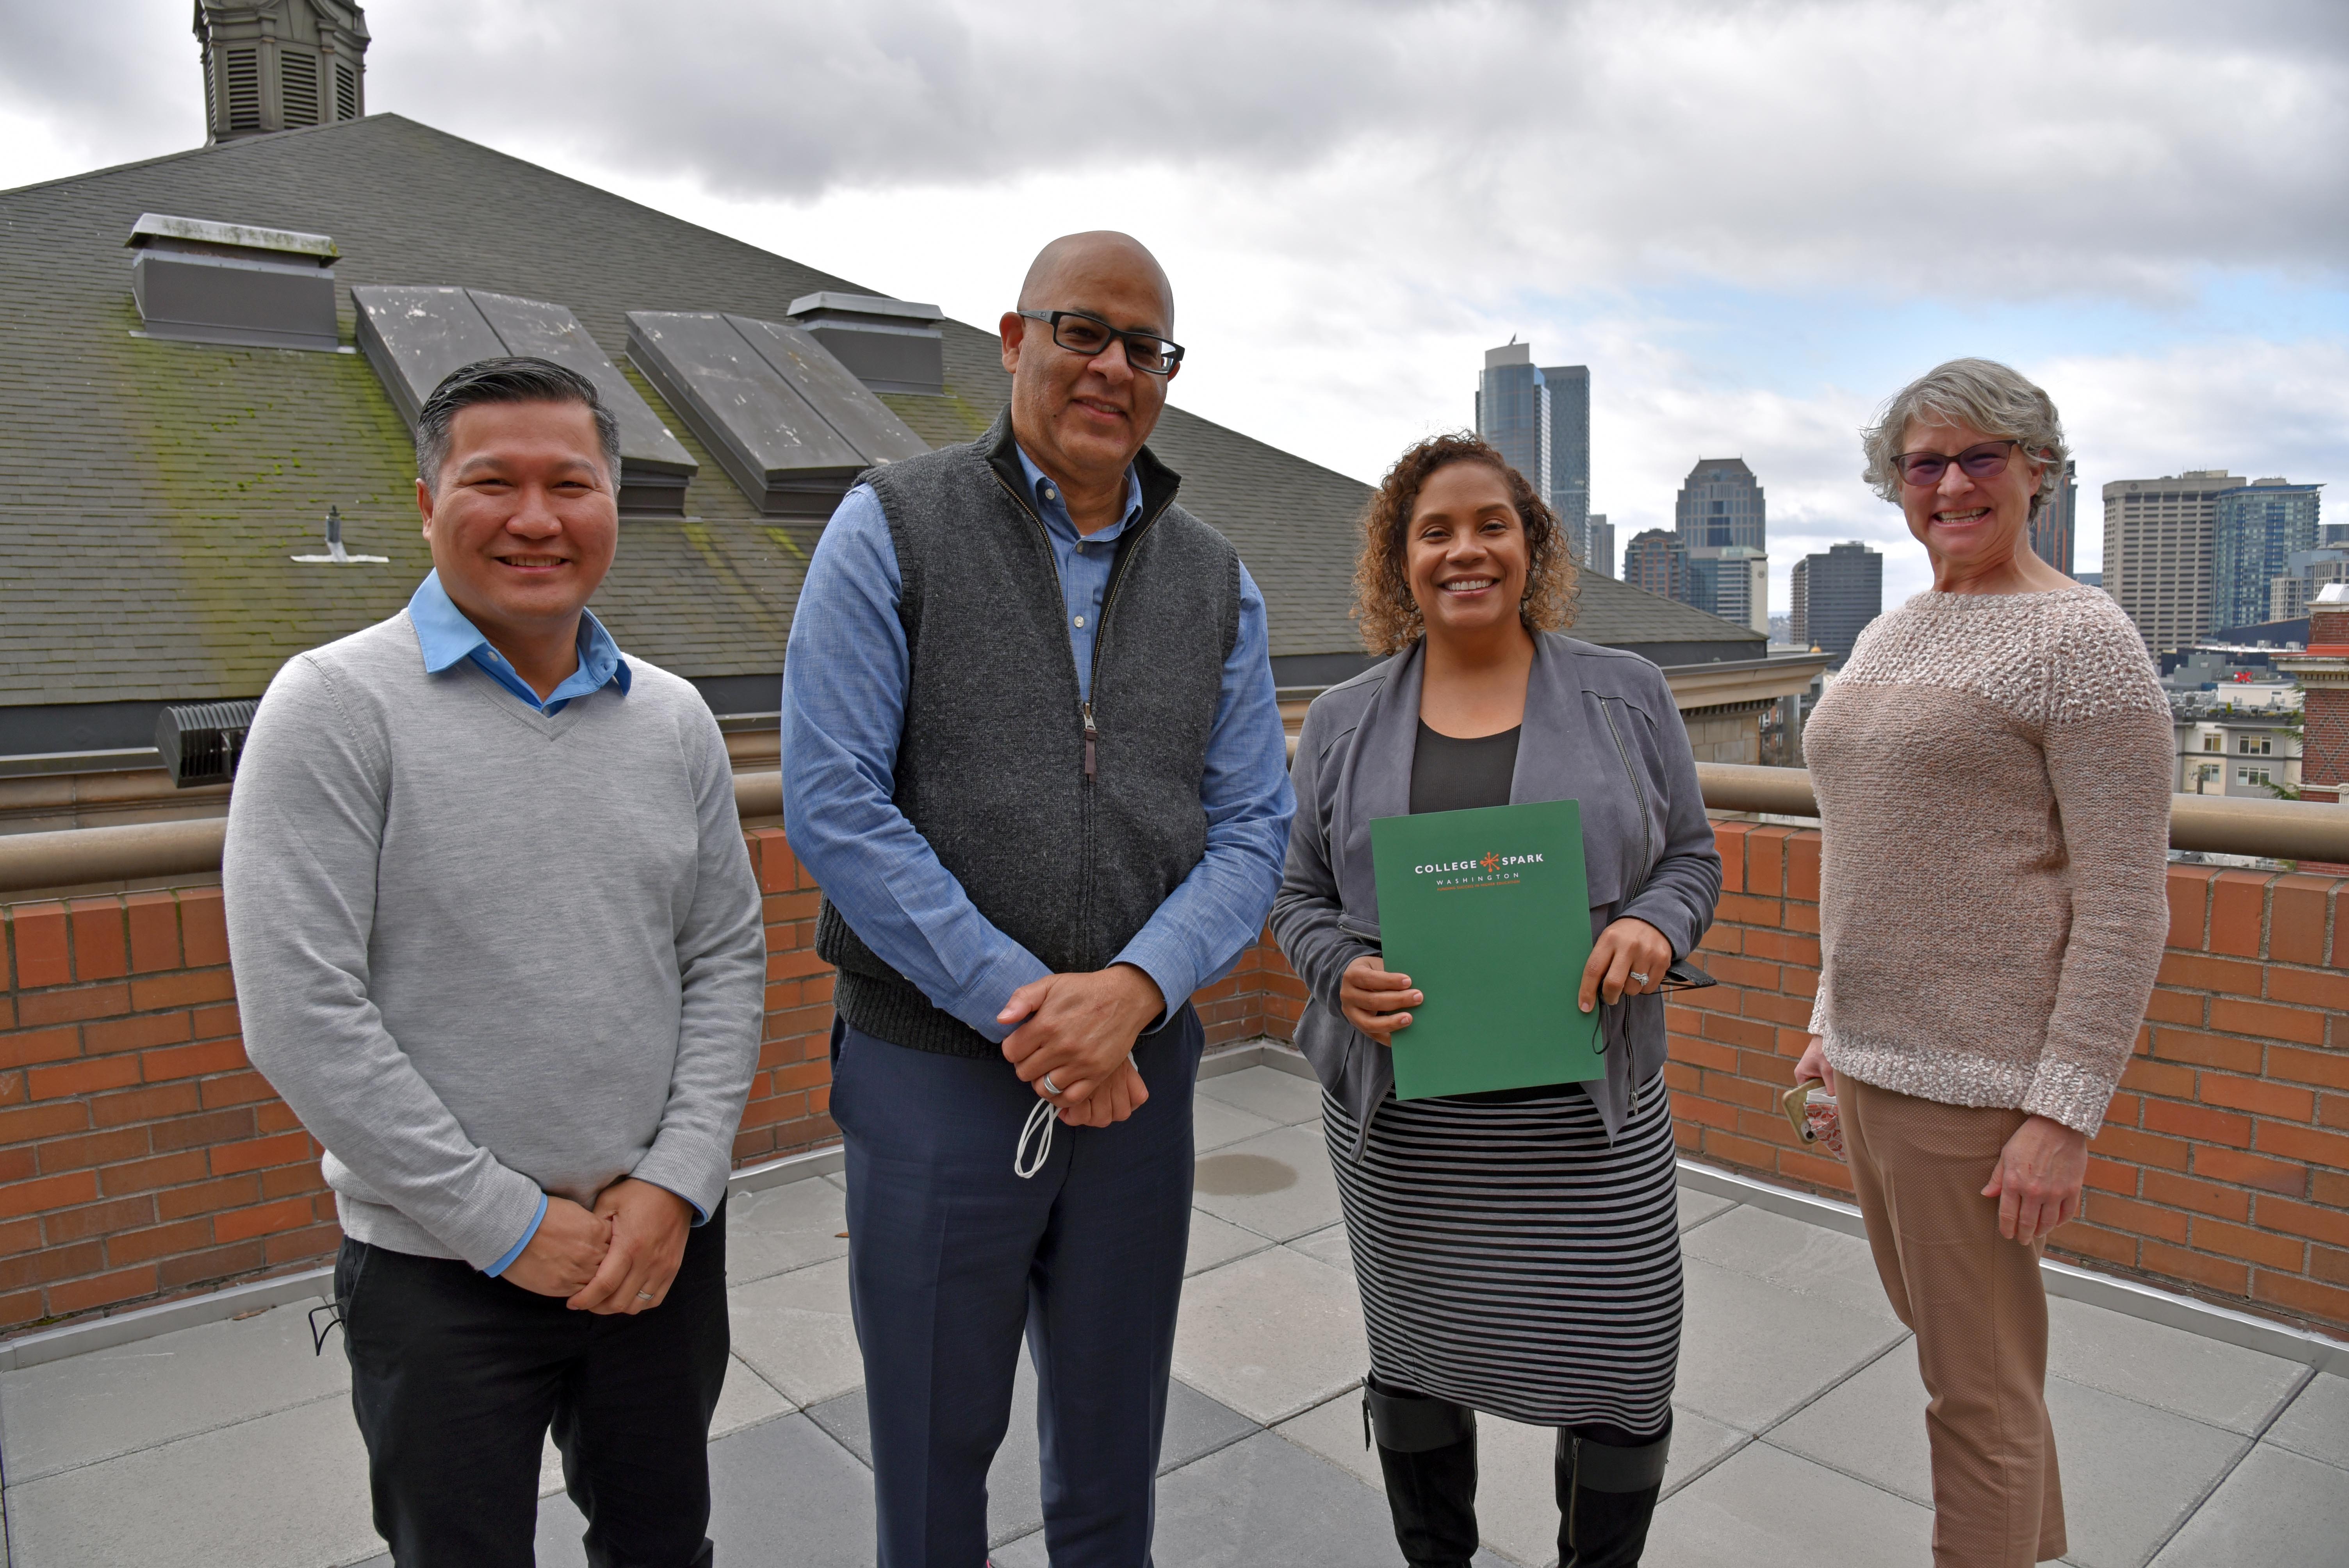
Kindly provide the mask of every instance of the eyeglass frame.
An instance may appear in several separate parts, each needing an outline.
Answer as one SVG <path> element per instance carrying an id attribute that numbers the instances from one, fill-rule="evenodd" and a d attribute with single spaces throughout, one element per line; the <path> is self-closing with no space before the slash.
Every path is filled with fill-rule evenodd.
<path id="1" fill-rule="evenodd" d="M 2002 438 L 1975 444 L 1956 454 L 1925 451 L 1895 454 L 1891 461 L 1903 484 L 1916 489 L 1931 489 L 1942 482 L 1950 467 L 1956 464 L 1971 480 L 1982 481 L 1999 478 L 2019 449 L 2027 460 L 2047 461 L 2029 451 L 2023 439 L 2019 438 Z M 2001 454 L 1998 468 L 1979 475 L 1964 466 L 1966 459 L 1992 447 L 2003 447 L 2015 449 Z M 1937 459 L 1940 465 L 1940 470 L 1930 480 L 1917 480 L 1909 476 L 1909 464 L 1911 458 Z"/>
<path id="2" fill-rule="evenodd" d="M 1019 309 L 1013 313 L 1021 318 L 1046 323 L 1055 346 L 1073 354 L 1085 354 L 1090 360 L 1106 350 L 1107 344 L 1087 355 L 1084 349 L 1062 343 L 1058 336 L 1061 318 L 1072 317 L 1088 321 L 1108 332 L 1123 347 L 1129 367 L 1139 373 L 1169 379 L 1185 357 L 1184 346 L 1155 334 L 1121 329 L 1099 316 L 1079 310 L 1037 311 Z M 1136 342 L 1156 345 L 1167 352 L 1167 363 L 1164 368 L 1154 370 L 1134 363 L 1131 346 Z"/>

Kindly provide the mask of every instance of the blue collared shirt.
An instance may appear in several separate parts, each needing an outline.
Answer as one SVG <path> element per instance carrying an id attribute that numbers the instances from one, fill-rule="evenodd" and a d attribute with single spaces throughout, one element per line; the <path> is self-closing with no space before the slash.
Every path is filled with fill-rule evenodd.
<path id="1" fill-rule="evenodd" d="M 809 568 L 787 645 L 781 716 L 786 830 L 794 851 L 870 947 L 940 1007 L 996 1043 L 1010 1032 L 995 1018 L 1015 989 L 1051 973 L 1041 961 L 988 921 L 892 799 L 910 664 L 898 607 L 903 583 L 883 508 L 869 485 L 850 490 L 824 530 Z M 1224 665 L 1200 790 L 1207 824 L 1205 856 L 1113 961 L 1139 966 L 1159 986 L 1170 1019 L 1197 989 L 1220 978 L 1257 938 L 1278 885 L 1293 806 L 1261 593 L 1242 567 L 1239 630 Z M 1089 701 L 1092 643 L 1120 534 L 1139 520 L 1141 488 L 1130 469 L 1126 514 L 1105 530 L 1080 537 L 1054 485 L 1022 451 L 1021 461 L 1053 550 L 1080 684 Z"/>
<path id="2" fill-rule="evenodd" d="M 513 696 L 547 716 L 560 713 L 572 700 L 616 684 L 624 696 L 629 689 L 633 674 L 613 638 L 593 613 L 583 609 L 578 636 L 579 668 L 543 701 L 450 599 L 434 570 L 427 575 L 411 598 L 407 610 L 420 644 L 427 673 L 437 674 L 464 659 L 471 659 Z"/>
<path id="3" fill-rule="evenodd" d="M 407 606 L 428 673 L 438 674 L 468 658 L 517 698 L 549 717 L 562 712 L 573 699 L 616 685 L 624 696 L 629 689 L 633 674 L 611 635 L 591 611 L 583 610 L 578 636 L 579 668 L 543 701 L 449 596 L 435 570 L 426 575 Z M 501 1275 L 524 1251 L 544 1218 L 548 1201 L 542 1191 L 535 1215 L 512 1247 L 482 1272 L 492 1276 Z"/>

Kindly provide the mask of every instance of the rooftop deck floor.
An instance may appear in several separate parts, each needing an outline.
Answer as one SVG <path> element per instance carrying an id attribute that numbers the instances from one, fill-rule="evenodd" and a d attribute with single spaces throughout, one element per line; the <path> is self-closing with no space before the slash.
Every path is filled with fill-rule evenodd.
<path id="1" fill-rule="evenodd" d="M 1354 1393 L 1365 1364 L 1361 1314 L 1310 1083 L 1261 1066 L 1203 1080 L 1196 1107 L 1200 1174 L 1159 1493 L 1155 1559 L 1162 1564 L 1386 1565 L 1400 1563 Z M 1655 1568 L 1914 1568 L 1928 1563 L 1930 1516 L 1921 1392 L 1909 1338 L 1887 1307 L 1862 1241 L 1684 1186 L 1680 1198 L 1689 1294 L 1671 1466 L 1646 1561 Z M 340 1347 L 313 1356 L 302 1303 L 0 1375 L 7 1562 L 18 1568 L 305 1568 L 380 1562 Z M 2058 1432 L 2075 1564 L 2340 1568 L 2349 1553 L 2349 1377 L 2074 1301 L 2054 1299 L 2050 1402 Z M 873 1528 L 859 1356 L 848 1316 L 843 1197 L 837 1177 L 815 1177 L 736 1196 L 729 1211 L 734 1356 L 711 1446 L 720 1562 L 813 1568 L 871 1563 Z M 1484 1563 L 1550 1564 L 1557 1558 L 1547 1431 L 1482 1418 Z M 1041 1568 L 1032 1379 L 1024 1366 L 1011 1432 L 992 1472 L 994 1558 L 1004 1568 Z M 540 1563 L 580 1564 L 580 1522 L 549 1452 L 540 1514 Z"/>

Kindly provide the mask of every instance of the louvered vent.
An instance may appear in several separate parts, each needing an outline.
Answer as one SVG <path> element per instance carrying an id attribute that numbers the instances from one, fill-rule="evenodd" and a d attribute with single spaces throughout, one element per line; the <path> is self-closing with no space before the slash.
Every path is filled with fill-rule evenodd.
<path id="1" fill-rule="evenodd" d="M 345 121 L 360 118 L 358 73 L 349 63 L 338 62 L 335 68 L 338 119 Z"/>
<path id="2" fill-rule="evenodd" d="M 228 783 L 233 780 L 247 735 L 258 708 L 257 699 L 166 707 L 158 718 L 155 745 L 176 788 Z"/>
<path id="3" fill-rule="evenodd" d="M 281 53 L 281 85 L 285 123 L 288 128 L 314 126 L 319 123 L 319 98 L 316 59 L 307 54 Z"/>
<path id="4" fill-rule="evenodd" d="M 263 126 L 257 48 L 227 50 L 224 69 L 228 107 L 227 124 L 231 131 L 258 131 Z"/>

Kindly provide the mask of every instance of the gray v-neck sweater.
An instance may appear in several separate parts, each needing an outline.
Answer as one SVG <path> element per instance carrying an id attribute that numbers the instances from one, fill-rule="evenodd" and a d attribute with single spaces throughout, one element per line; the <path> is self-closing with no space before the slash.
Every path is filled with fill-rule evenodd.
<path id="1" fill-rule="evenodd" d="M 406 614 L 288 661 L 268 687 L 238 769 L 223 869 L 230 937 L 247 1054 L 319 1140 L 345 1233 L 373 1245 L 487 1266 L 510 1250 L 532 1223 L 543 1191 L 590 1204 L 600 1189 L 629 1173 L 672 1190 L 708 1213 L 722 1196 L 734 1137 L 758 1057 L 766 965 L 761 904 L 734 804 L 730 760 L 713 718 L 688 683 L 632 657 L 632 689 L 593 692 L 549 717 L 522 704 L 469 660 L 429 675 Z"/>

